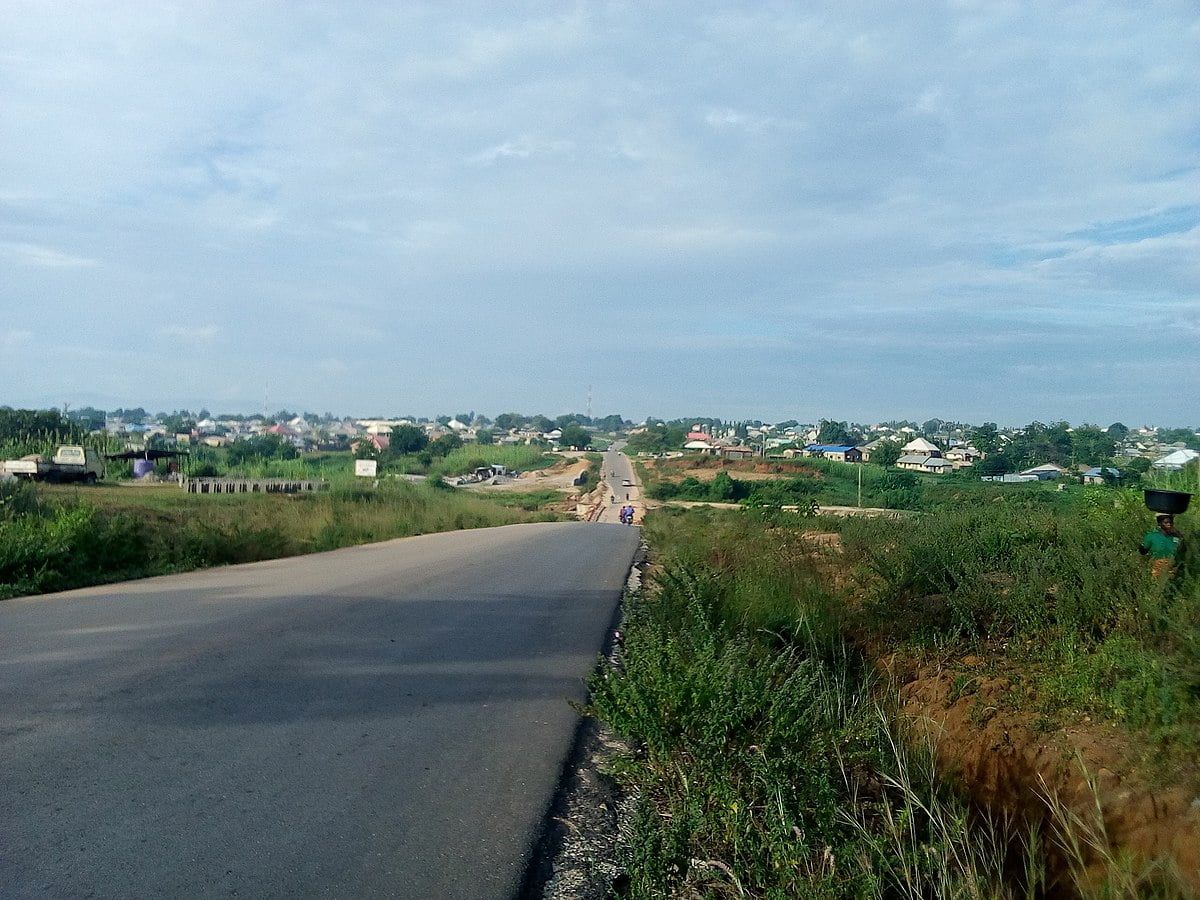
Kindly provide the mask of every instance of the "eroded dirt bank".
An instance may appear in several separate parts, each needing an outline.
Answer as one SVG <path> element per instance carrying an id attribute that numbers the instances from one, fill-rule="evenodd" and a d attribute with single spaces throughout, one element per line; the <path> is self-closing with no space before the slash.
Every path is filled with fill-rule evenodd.
<path id="1" fill-rule="evenodd" d="M 929 738 L 943 771 L 959 780 L 977 803 L 988 809 L 1042 824 L 1049 835 L 1066 820 L 1075 821 L 1077 835 L 1110 845 L 1102 852 L 1090 847 L 1085 863 L 1098 874 L 1102 853 L 1132 855 L 1137 864 L 1157 863 L 1174 869 L 1191 890 L 1200 895 L 1200 786 L 1194 772 L 1188 783 L 1159 784 L 1144 774 L 1129 740 L 1116 728 L 1086 721 L 1048 733 L 1035 729 L 1032 715 L 1004 708 L 1011 686 L 1007 678 L 982 674 L 972 678 L 927 666 L 902 674 L 894 657 L 884 663 L 900 681 L 900 713 L 918 738 Z M 968 657 L 963 661 L 967 669 L 983 661 Z M 1060 805 L 1056 814 L 1050 812 L 1054 799 Z"/>

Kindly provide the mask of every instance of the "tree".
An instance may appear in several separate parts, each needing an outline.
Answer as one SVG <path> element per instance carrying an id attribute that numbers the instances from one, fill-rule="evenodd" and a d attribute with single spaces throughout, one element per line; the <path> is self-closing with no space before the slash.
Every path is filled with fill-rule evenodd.
<path id="1" fill-rule="evenodd" d="M 847 421 L 837 422 L 821 418 L 819 423 L 817 439 L 816 443 L 828 445 L 854 445 L 860 437 L 850 432 Z"/>
<path id="2" fill-rule="evenodd" d="M 728 502 L 734 499 L 735 493 L 735 485 L 733 480 L 727 472 L 722 471 L 717 474 L 709 487 L 709 496 L 715 502 Z"/>
<path id="3" fill-rule="evenodd" d="M 1143 475 L 1147 473 L 1151 467 L 1151 460 L 1144 457 L 1132 457 L 1127 459 L 1122 460 L 1119 466 L 1124 474 L 1126 472 L 1138 475 Z"/>
<path id="4" fill-rule="evenodd" d="M 479 428 L 476 432 L 476 440 L 478 444 L 485 445 L 490 445 L 494 443 L 494 434 L 492 430 L 485 428 Z"/>
<path id="5" fill-rule="evenodd" d="M 992 452 L 973 466 L 973 471 L 982 476 L 990 476 L 1007 474 L 1016 471 L 1018 466 L 1008 450 L 997 450 Z"/>
<path id="6" fill-rule="evenodd" d="M 1091 466 L 1099 466 L 1104 464 L 1112 457 L 1115 450 L 1115 441 L 1109 433 L 1094 425 L 1084 425 L 1071 432 L 1072 455 L 1076 463 Z"/>
<path id="7" fill-rule="evenodd" d="M 969 436 L 971 444 L 982 453 L 987 454 L 991 453 L 1000 447 L 1000 438 L 997 425 L 991 422 L 987 422 L 971 430 Z"/>
<path id="8" fill-rule="evenodd" d="M 557 428 L 564 429 L 571 424 L 580 425 L 589 425 L 591 423 L 587 416 L 582 414 L 575 413 L 573 414 L 567 414 L 559 416 L 554 420 Z"/>
<path id="9" fill-rule="evenodd" d="M 195 428 L 196 422 L 184 411 L 161 418 L 161 423 L 163 427 L 168 434 L 177 434 L 190 432 Z"/>
<path id="10" fill-rule="evenodd" d="M 627 443 L 627 449 L 634 453 L 660 453 L 681 448 L 685 442 L 687 431 L 684 426 L 675 424 L 667 425 L 660 422 L 652 427 L 648 427 L 645 431 L 631 435 Z"/>
<path id="11" fill-rule="evenodd" d="M 562 429 L 562 434 L 560 440 L 561 444 L 570 448 L 580 450 L 588 448 L 591 443 L 591 435 L 578 424 L 571 423 Z"/>
<path id="12" fill-rule="evenodd" d="M 72 421 L 80 423 L 89 431 L 99 431 L 105 427 L 106 415 L 104 411 L 89 406 L 70 411 L 67 417 Z"/>
<path id="13" fill-rule="evenodd" d="M 1187 448 L 1200 450 L 1200 436 L 1192 428 L 1159 428 L 1157 434 L 1158 439 L 1165 444 L 1172 444 L 1183 443 Z"/>
<path id="14" fill-rule="evenodd" d="M 507 431 L 522 428 L 527 421 L 526 417 L 517 413 L 502 413 L 496 417 L 494 424 L 497 428 Z"/>
<path id="15" fill-rule="evenodd" d="M 621 431 L 625 426 L 625 421 L 620 415 L 612 414 L 599 419 L 593 420 L 593 424 L 603 432 L 612 433 Z"/>
<path id="16" fill-rule="evenodd" d="M 447 457 L 454 450 L 463 446 L 463 441 L 457 434 L 451 433 L 447 433 L 428 443 L 428 451 L 435 456 Z"/>
<path id="17" fill-rule="evenodd" d="M 870 451 L 870 462 L 885 467 L 895 465 L 902 454 L 901 445 L 895 440 L 883 440 Z"/>
<path id="18" fill-rule="evenodd" d="M 354 459 L 373 460 L 379 460 L 381 455 L 380 451 L 375 442 L 367 438 L 362 438 L 357 441 L 353 448 Z"/>
<path id="19" fill-rule="evenodd" d="M 536 415 L 529 421 L 529 428 L 533 431 L 540 433 L 545 433 L 554 430 L 556 424 L 543 415 Z"/>
<path id="20" fill-rule="evenodd" d="M 230 444 L 227 451 L 229 464 L 233 465 L 258 460 L 288 460 L 298 458 L 299 451 L 291 444 L 282 440 L 278 434 L 266 433 L 251 437 L 237 440 Z"/>
<path id="21" fill-rule="evenodd" d="M 393 428 L 391 434 L 390 449 L 393 454 L 400 455 L 416 453 L 426 448 L 429 442 L 428 437 L 422 429 L 411 425 L 398 425 Z"/>
<path id="22" fill-rule="evenodd" d="M 1021 434 L 1013 440 L 1010 452 L 1014 458 L 1028 465 L 1032 465 L 1050 462 L 1061 464 L 1070 464 L 1073 449 L 1069 423 L 1061 421 L 1048 425 L 1035 421 L 1026 426 Z"/>
<path id="23" fill-rule="evenodd" d="M 1129 428 L 1120 422 L 1115 422 L 1107 428 L 1108 435 L 1115 441 L 1120 442 L 1125 440 L 1129 433 Z"/>
<path id="24" fill-rule="evenodd" d="M 943 421 L 937 418 L 933 418 L 923 423 L 922 430 L 925 435 L 932 435 L 941 430 L 944 424 Z"/>
<path id="25" fill-rule="evenodd" d="M 885 508 L 898 509 L 914 509 L 920 506 L 922 492 L 919 481 L 913 472 L 897 471 L 891 471 L 880 478 L 876 484 L 875 488 L 882 496 L 882 501 Z"/>

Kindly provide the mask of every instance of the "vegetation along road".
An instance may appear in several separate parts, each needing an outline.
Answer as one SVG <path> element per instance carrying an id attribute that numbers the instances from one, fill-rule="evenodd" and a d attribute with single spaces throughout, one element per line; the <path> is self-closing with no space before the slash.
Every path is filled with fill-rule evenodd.
<path id="1" fill-rule="evenodd" d="M 0 892 L 7 896 L 318 896 L 501 897 L 516 894 L 577 726 L 568 699 L 585 700 L 584 677 L 594 668 L 638 542 L 637 529 L 580 523 L 543 523 L 417 537 L 306 556 L 9 601 L 0 605 L 0 693 L 6 700 L 0 743 Z"/>

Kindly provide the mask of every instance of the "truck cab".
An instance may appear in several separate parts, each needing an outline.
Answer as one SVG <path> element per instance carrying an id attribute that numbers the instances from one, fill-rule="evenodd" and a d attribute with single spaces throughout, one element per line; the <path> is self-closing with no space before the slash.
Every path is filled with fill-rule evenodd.
<path id="1" fill-rule="evenodd" d="M 52 459 L 51 477 L 60 480 L 72 480 L 92 483 L 104 476 L 104 462 L 95 450 L 78 445 L 60 445 Z"/>

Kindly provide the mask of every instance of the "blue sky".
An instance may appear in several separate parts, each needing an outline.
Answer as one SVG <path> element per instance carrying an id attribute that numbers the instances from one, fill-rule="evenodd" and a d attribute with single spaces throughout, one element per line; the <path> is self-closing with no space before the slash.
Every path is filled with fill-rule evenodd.
<path id="1" fill-rule="evenodd" d="M 0 403 L 252 412 L 285 408 L 358 415 L 585 411 L 590 385 L 595 415 L 873 421 L 892 418 L 1200 425 L 1200 9 L 1192 2 L 1106 2 L 570 3 L 0 2 Z"/>

